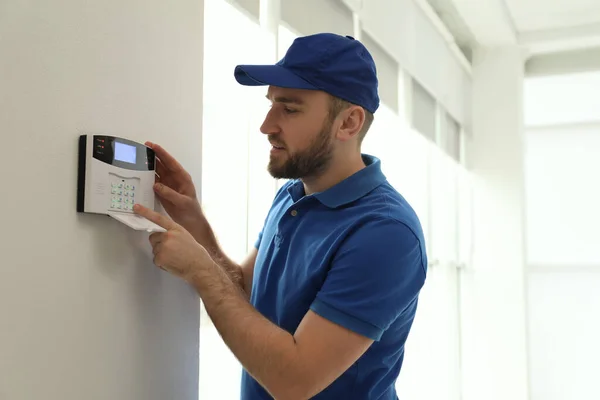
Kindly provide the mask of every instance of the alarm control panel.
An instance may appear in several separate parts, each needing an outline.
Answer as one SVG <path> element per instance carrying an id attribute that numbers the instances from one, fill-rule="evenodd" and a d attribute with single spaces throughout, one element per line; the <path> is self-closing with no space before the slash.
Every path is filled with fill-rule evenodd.
<path id="1" fill-rule="evenodd" d="M 165 229 L 133 212 L 133 204 L 138 203 L 150 209 L 155 209 L 155 195 L 153 189 L 155 178 L 155 155 L 153 150 L 143 144 L 127 139 L 113 136 L 88 134 L 79 136 L 77 207 L 78 212 L 108 215 L 136 230 L 144 230 L 150 232 L 158 231 L 163 232 Z"/>

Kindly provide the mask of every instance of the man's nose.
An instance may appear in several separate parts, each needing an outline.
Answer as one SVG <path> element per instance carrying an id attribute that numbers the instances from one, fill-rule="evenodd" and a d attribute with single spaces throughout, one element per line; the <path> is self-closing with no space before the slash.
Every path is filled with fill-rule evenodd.
<path id="1" fill-rule="evenodd" d="M 276 118 L 273 112 L 273 109 L 270 109 L 267 113 L 267 114 L 264 121 L 260 128 L 260 131 L 264 134 L 270 135 L 279 133 L 280 129 L 278 124 L 277 123 Z"/>

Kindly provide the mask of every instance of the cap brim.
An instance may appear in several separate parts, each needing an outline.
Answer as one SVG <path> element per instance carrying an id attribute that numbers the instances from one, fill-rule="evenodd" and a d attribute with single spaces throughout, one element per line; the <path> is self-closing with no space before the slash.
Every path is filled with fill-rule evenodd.
<path id="1" fill-rule="evenodd" d="M 235 69 L 234 74 L 235 78 L 240 84 L 248 86 L 263 86 L 267 85 L 287 88 L 316 90 L 317 88 L 291 71 L 279 65 L 238 65 Z"/>

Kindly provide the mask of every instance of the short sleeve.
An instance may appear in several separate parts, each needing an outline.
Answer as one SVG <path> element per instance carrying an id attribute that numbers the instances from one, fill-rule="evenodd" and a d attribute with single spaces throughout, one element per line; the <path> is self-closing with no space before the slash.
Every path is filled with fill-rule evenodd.
<path id="1" fill-rule="evenodd" d="M 337 252 L 324 283 L 311 306 L 311 310 L 325 318 L 376 341 L 380 339 L 385 330 L 390 326 L 417 297 L 425 281 L 426 269 L 421 241 L 405 224 L 393 219 L 380 219 L 369 222 L 348 237 Z"/>
<path id="2" fill-rule="evenodd" d="M 259 233 L 254 245 L 255 248 L 258 249 L 259 249 L 263 234 L 264 226 Z"/>

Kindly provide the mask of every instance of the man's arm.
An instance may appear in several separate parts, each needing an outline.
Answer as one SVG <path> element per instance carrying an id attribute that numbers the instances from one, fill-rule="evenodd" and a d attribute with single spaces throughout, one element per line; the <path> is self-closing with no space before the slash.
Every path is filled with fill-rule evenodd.
<path id="1" fill-rule="evenodd" d="M 216 264 L 224 270 L 234 284 L 245 293 L 246 297 L 250 298 L 253 274 L 257 253 L 257 249 L 253 247 L 242 264 L 238 264 L 229 258 L 221 248 L 215 235 L 206 217 L 202 213 L 201 220 L 196 223 L 188 230 L 196 240 L 200 244 L 206 249 Z"/>
<path id="2" fill-rule="evenodd" d="M 210 317 L 226 344 L 248 372 L 276 399 L 303 399 L 312 397 L 327 387 L 356 361 L 374 341 L 379 339 L 388 326 L 401 315 L 410 319 L 411 307 L 425 279 L 422 256 L 418 240 L 407 227 L 397 221 L 374 221 L 361 232 L 348 240 L 333 261 L 329 274 L 315 301 L 293 334 L 281 329 L 263 316 L 248 302 L 217 265 L 201 266 L 192 282 L 199 293 Z"/>
<path id="3" fill-rule="evenodd" d="M 198 275 L 194 285 L 200 294 L 208 314 L 225 342 L 247 371 L 276 399 L 304 399 L 312 397 L 327 387 L 354 363 L 368 348 L 373 340 L 333 323 L 311 311 L 307 313 L 294 335 L 280 328 L 265 318 L 244 298 L 237 288 L 218 266 L 215 265 L 204 274 Z"/>
<path id="4" fill-rule="evenodd" d="M 193 236 L 195 240 L 205 248 L 216 263 L 228 274 L 230 278 L 249 298 L 251 286 L 246 284 L 248 281 L 247 276 L 252 276 L 256 256 L 255 252 L 251 252 L 246 260 L 240 265 L 232 261 L 221 248 L 196 196 L 196 190 L 191 176 L 175 158 L 161 146 L 147 141 L 146 145 L 153 149 L 157 157 L 156 164 L 157 183 L 153 188 L 166 212 L 179 224 L 183 227 Z"/>

